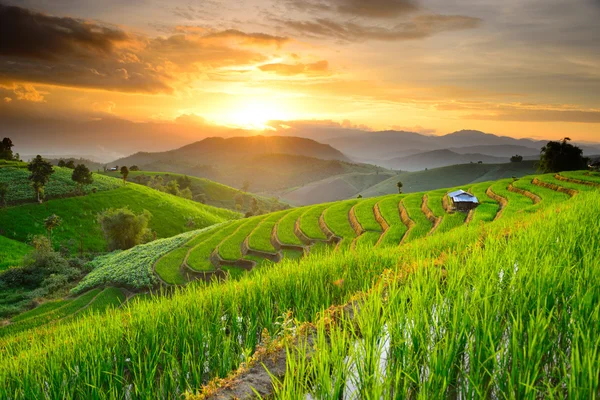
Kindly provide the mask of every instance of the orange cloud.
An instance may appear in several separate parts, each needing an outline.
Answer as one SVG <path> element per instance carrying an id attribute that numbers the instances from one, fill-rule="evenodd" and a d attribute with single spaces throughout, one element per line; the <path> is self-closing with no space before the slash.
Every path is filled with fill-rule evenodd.
<path id="1" fill-rule="evenodd" d="M 305 64 L 301 63 L 292 64 L 274 63 L 262 65 L 257 68 L 264 72 L 271 72 L 280 75 L 286 76 L 301 75 L 301 74 L 308 75 L 327 75 L 330 73 L 329 68 L 329 63 L 325 59 L 317 62 Z"/>

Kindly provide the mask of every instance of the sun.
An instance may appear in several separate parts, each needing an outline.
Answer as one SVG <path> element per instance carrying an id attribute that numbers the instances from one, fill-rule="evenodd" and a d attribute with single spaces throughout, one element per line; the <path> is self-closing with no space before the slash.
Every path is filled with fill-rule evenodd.
<path id="1" fill-rule="evenodd" d="M 245 129 L 262 130 L 270 129 L 268 122 L 275 120 L 287 120 L 287 113 L 283 110 L 282 106 L 270 101 L 253 101 L 249 103 L 241 105 L 232 109 L 224 115 L 225 119 L 224 123 Z"/>

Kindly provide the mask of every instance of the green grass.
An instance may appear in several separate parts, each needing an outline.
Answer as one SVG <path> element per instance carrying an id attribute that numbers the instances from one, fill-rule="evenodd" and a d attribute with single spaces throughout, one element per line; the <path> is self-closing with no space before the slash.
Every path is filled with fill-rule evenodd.
<path id="1" fill-rule="evenodd" d="M 280 221 L 278 225 L 277 235 L 280 242 L 283 244 L 299 246 L 304 246 L 304 243 L 296 236 L 294 232 L 295 224 L 297 220 L 306 210 L 305 208 L 298 208 L 300 209 L 295 209 L 286 214 Z"/>
<path id="2" fill-rule="evenodd" d="M 8 191 L 4 201 L 11 205 L 26 202 L 33 202 L 37 201 L 37 196 L 30 184 L 28 177 L 30 173 L 27 169 L 27 163 L 12 163 L 7 166 L 4 164 L 0 164 L 0 183 L 8 183 Z M 51 175 L 48 183 L 44 189 L 45 197 L 50 199 L 76 195 L 77 185 L 72 179 L 73 170 L 66 168 L 54 167 L 54 174 Z M 99 174 L 93 174 L 94 182 L 90 185 L 84 187 L 84 193 L 91 193 L 92 188 L 101 191 L 116 189 L 121 186 L 121 182 L 117 179 L 110 178 Z"/>
<path id="3" fill-rule="evenodd" d="M 233 233 L 244 221 L 236 221 L 217 228 L 214 233 L 206 240 L 200 243 L 193 248 L 190 253 L 186 264 L 193 270 L 202 272 L 213 271 L 215 270 L 215 266 L 211 262 L 210 257 L 213 251 L 222 241 Z"/>
<path id="4" fill-rule="evenodd" d="M 112 287 L 108 287 L 101 292 L 93 301 L 89 303 L 88 307 L 80 313 L 78 313 L 78 317 L 89 313 L 93 313 L 104 312 L 110 308 L 117 308 L 121 306 L 125 301 L 125 295 L 121 289 Z"/>
<path id="5" fill-rule="evenodd" d="M 568 178 L 577 179 L 595 183 L 600 184 L 600 173 L 596 172 L 582 171 L 566 171 L 559 174 Z"/>
<path id="6" fill-rule="evenodd" d="M 537 178 L 541 181 L 547 183 L 552 184 L 566 188 L 575 190 L 579 192 L 584 191 L 590 191 L 597 190 L 597 188 L 588 185 L 569 182 L 560 180 L 555 178 L 555 174 L 547 174 L 543 175 L 538 175 Z"/>
<path id="7" fill-rule="evenodd" d="M 391 195 L 380 200 L 379 204 L 380 212 L 390 227 L 388 228 L 380 242 L 381 246 L 398 246 L 406 233 L 407 228 L 401 221 L 399 210 L 399 202 L 403 199 L 404 195 Z"/>
<path id="8" fill-rule="evenodd" d="M 153 214 L 148 227 L 156 233 L 158 238 L 170 237 L 190 230 L 202 228 L 232 219 L 239 218 L 239 214 L 228 210 L 215 208 L 157 191 L 140 185 L 130 183 L 117 189 L 84 196 L 49 201 L 43 204 L 30 204 L 0 209 L 0 224 L 6 237 L 24 242 L 32 235 L 46 233 L 43 220 L 54 213 L 63 219 L 62 224 L 52 232 L 55 245 L 61 244 L 67 246 L 74 252 L 78 252 L 81 245 L 84 251 L 99 252 L 106 251 L 107 245 L 97 222 L 97 214 L 109 208 L 128 207 L 137 213 L 147 210 Z M 188 225 L 189 221 L 194 221 L 194 226 Z"/>
<path id="9" fill-rule="evenodd" d="M 169 284 L 176 285 L 184 285 L 187 281 L 181 270 L 182 265 L 188 253 L 192 249 L 208 240 L 220 227 L 212 227 L 203 231 L 181 246 L 171 251 L 160 258 L 155 265 L 155 271 L 162 280 Z"/>
<path id="10" fill-rule="evenodd" d="M 12 318 L 11 317 L 11 322 L 19 322 L 31 318 L 36 317 L 43 314 L 51 312 L 63 306 L 72 301 L 72 299 L 65 299 L 67 300 L 62 300 L 48 301 L 28 311 L 22 313 Z"/>
<path id="11" fill-rule="evenodd" d="M 275 253 L 277 251 L 271 242 L 271 235 L 274 228 L 278 221 L 280 221 L 290 211 L 284 211 L 282 212 L 272 213 L 262 220 L 262 222 L 253 230 L 249 236 L 249 248 L 258 251 L 269 253 Z"/>
<path id="12" fill-rule="evenodd" d="M 315 240 L 327 240 L 325 233 L 321 229 L 319 225 L 319 219 L 321 215 L 331 204 L 320 204 L 322 205 L 313 206 L 309 208 L 301 215 L 300 220 L 300 228 L 303 233 L 309 238 Z"/>
<path id="13" fill-rule="evenodd" d="M 400 393 L 416 398 L 498 398 L 525 399 L 548 398 L 596 398 L 600 388 L 600 339 L 600 287 L 592 277 L 600 273 L 599 223 L 583 223 L 589 214 L 598 215 L 600 206 L 596 193 L 578 201 L 561 205 L 557 212 L 553 207 L 533 217 L 526 215 L 529 226 L 523 229 L 513 229 L 518 218 L 504 225 L 495 223 L 479 246 L 461 248 L 443 260 L 448 273 L 443 279 L 439 268 L 433 267 L 437 257 L 424 255 L 414 260 L 416 265 L 410 278 L 393 282 L 387 279 L 366 294 L 353 319 L 346 318 L 335 324 L 317 323 L 316 344 L 308 360 L 302 344 L 289 346 L 286 377 L 276 388 L 275 398 L 334 398 L 342 391 L 350 398 L 393 398 Z M 461 232 L 439 236 L 452 240 L 468 231 L 459 228 Z M 506 228 L 512 228 L 509 241 L 504 239 Z"/>
<path id="14" fill-rule="evenodd" d="M 449 192 L 460 189 L 458 188 L 453 188 L 451 189 L 445 189 L 429 192 L 427 203 L 429 208 L 436 217 L 443 217 L 435 232 L 440 233 L 446 232 L 464 224 L 467 214 L 461 212 L 457 212 L 450 214 L 446 212 L 443 206 L 443 199 Z"/>
<path id="15" fill-rule="evenodd" d="M 513 186 L 521 189 L 526 190 L 540 197 L 542 202 L 549 203 L 553 203 L 562 202 L 569 199 L 569 195 L 561 192 L 555 191 L 551 189 L 534 185 L 531 181 L 537 176 L 526 176 L 514 182 Z"/>
<path id="16" fill-rule="evenodd" d="M 381 226 L 375 218 L 374 210 L 373 209 L 376 203 L 380 201 L 380 198 L 373 198 L 364 200 L 357 204 L 355 208 L 355 214 L 358 221 L 362 227 L 365 231 L 382 232 Z"/>
<path id="17" fill-rule="evenodd" d="M 212 285 L 189 285 L 165 297 L 153 298 L 99 315 L 93 313 L 69 323 L 56 325 L 49 334 L 38 331 L 12 336 L 0 353 L 0 398 L 125 398 L 132 387 L 139 398 L 182 396 L 184 391 L 196 392 L 212 378 L 227 376 L 255 351 L 267 331 L 272 338 L 296 331 L 292 324 L 315 322 L 322 339 L 310 359 L 290 361 L 288 378 L 283 382 L 279 398 L 302 398 L 311 391 L 314 398 L 326 398 L 323 391 L 345 384 L 347 378 L 353 379 L 357 398 L 391 398 L 393 393 L 411 393 L 417 398 L 461 395 L 471 399 L 494 394 L 503 398 L 593 398 L 600 388 L 598 381 L 600 338 L 600 288 L 594 279 L 600 272 L 599 226 L 588 218 L 600 213 L 597 192 L 583 193 L 562 204 L 538 207 L 538 213 L 507 216 L 489 225 L 464 227 L 399 246 L 380 248 L 357 248 L 356 252 L 320 252 L 300 261 L 287 261 L 240 276 L 238 280 Z M 319 313 L 333 305 L 343 305 L 360 292 L 367 293 L 355 320 L 329 324 L 327 333 Z M 388 363 L 380 363 L 383 346 L 389 346 Z M 293 365 L 309 366 L 312 378 L 301 380 L 307 373 Z M 438 267 L 442 262 L 448 274 L 443 280 Z M 334 374 L 346 371 L 341 379 L 326 381 Z M 404 279 L 396 281 L 395 272 Z"/>
<path id="18" fill-rule="evenodd" d="M 22 263 L 24 257 L 32 251 L 31 247 L 25 244 L 5 237 L 0 235 L 0 271 L 1 271 L 13 266 L 20 266 Z"/>
<path id="19" fill-rule="evenodd" d="M 48 324 L 70 316 L 89 304 L 95 296 L 101 293 L 101 289 L 94 289 L 76 298 L 69 301 L 65 301 L 61 307 L 55 308 L 39 314 L 30 318 L 24 319 L 6 326 L 0 328 L 0 338 L 6 337 L 12 335 Z"/>
<path id="20" fill-rule="evenodd" d="M 251 193 L 246 193 L 234 188 L 208 179 L 191 176 L 187 176 L 191 181 L 190 189 L 195 199 L 202 199 L 206 204 L 221 208 L 226 208 L 232 210 L 236 210 L 236 196 L 241 195 L 244 203 L 241 210 L 246 211 L 250 209 L 253 198 L 257 200 L 259 209 L 269 211 L 278 209 L 285 205 L 276 199 L 262 196 Z M 144 182 L 154 176 L 162 176 L 165 184 L 171 180 L 186 176 L 182 174 L 163 172 L 141 171 L 130 171 L 129 180 L 133 182 Z M 120 178 L 119 172 L 106 172 L 105 175 Z"/>
<path id="21" fill-rule="evenodd" d="M 218 246 L 218 252 L 222 259 L 230 261 L 236 261 L 242 258 L 242 254 L 241 247 L 242 243 L 265 218 L 264 216 L 257 216 L 259 217 L 254 217 L 247 220 L 234 232 L 222 241 Z"/>
<path id="22" fill-rule="evenodd" d="M 411 220 L 415 223 L 414 227 L 411 229 L 406 238 L 407 242 L 424 237 L 432 230 L 432 224 L 421 209 L 423 195 L 420 193 L 414 194 L 408 195 L 403 199 L 403 203 Z"/>
<path id="23" fill-rule="evenodd" d="M 353 239 L 357 236 L 349 221 L 349 214 L 350 210 L 355 204 L 359 203 L 359 200 L 350 200 L 348 201 L 340 202 L 330 207 L 325 211 L 324 216 L 325 223 L 334 234 L 343 239 L 340 245 L 340 249 L 349 248 Z"/>
<path id="24" fill-rule="evenodd" d="M 178 248 L 200 232 L 194 231 L 178 235 L 171 238 L 158 240 L 123 251 L 114 252 L 96 258 L 88 264 L 93 269 L 71 292 L 80 293 L 91 288 L 104 285 L 121 286 L 136 289 L 146 289 L 155 286 L 158 281 L 152 270 L 154 264 L 159 258 L 173 250 Z"/>
<path id="25" fill-rule="evenodd" d="M 441 188 L 461 186 L 470 186 L 471 183 L 496 180 L 515 176 L 519 177 L 535 173 L 536 169 L 533 161 L 525 161 L 521 163 L 493 164 L 464 164 L 438 168 L 415 172 L 404 172 L 390 178 L 360 193 L 365 197 L 373 197 L 398 193 L 396 183 L 399 181 L 403 182 L 403 193 L 411 193 L 429 191 Z"/>
<path id="26" fill-rule="evenodd" d="M 533 201 L 529 198 L 520 194 L 508 191 L 508 185 L 514 181 L 511 179 L 505 179 L 496 182 L 491 185 L 491 188 L 494 193 L 508 200 L 508 203 L 502 212 L 502 217 L 510 217 L 518 213 L 523 213 L 531 211 Z"/>
<path id="27" fill-rule="evenodd" d="M 479 224 L 483 222 L 490 222 L 494 220 L 501 206 L 494 200 L 488 197 L 486 193 L 487 189 L 491 186 L 492 182 L 483 182 L 472 186 L 471 191 L 478 199 L 480 204 L 475 210 L 470 224 Z"/>

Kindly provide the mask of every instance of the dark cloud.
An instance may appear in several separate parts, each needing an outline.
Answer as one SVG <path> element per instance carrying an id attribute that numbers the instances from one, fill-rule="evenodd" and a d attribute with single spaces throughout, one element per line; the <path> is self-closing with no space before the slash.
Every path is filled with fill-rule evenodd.
<path id="1" fill-rule="evenodd" d="M 110 53 L 117 42 L 125 41 L 129 38 L 126 33 L 117 29 L 67 17 L 55 17 L 35 12 L 19 7 L 0 5 L 0 56 L 6 56 L 50 60 L 54 60 L 64 56 L 89 56 Z"/>
<path id="2" fill-rule="evenodd" d="M 290 40 L 288 37 L 276 36 L 263 33 L 247 33 L 232 29 L 210 33 L 204 36 L 204 38 L 229 39 L 240 40 L 243 44 L 252 45 L 271 45 L 280 46 Z"/>
<path id="3" fill-rule="evenodd" d="M 370 40 L 389 41 L 412 40 L 425 38 L 441 32 L 477 28 L 481 22 L 479 18 L 457 15 L 418 15 L 408 21 L 400 23 L 390 27 L 373 26 L 352 22 L 339 22 L 329 19 L 319 19 L 308 21 L 284 20 L 280 19 L 275 20 L 284 27 L 293 29 L 299 33 L 311 37 L 330 38 L 350 42 Z"/>
<path id="4" fill-rule="evenodd" d="M 294 0 L 289 0 L 287 4 L 299 10 L 313 12 L 331 11 L 350 16 L 372 18 L 395 18 L 403 14 L 417 10 L 419 6 L 416 0 L 328 0 L 316 1 Z"/>
<path id="5" fill-rule="evenodd" d="M 260 70 L 264 72 L 271 72 L 283 76 L 306 75 L 329 75 L 329 63 L 325 60 L 312 63 L 305 64 L 301 63 L 292 64 L 276 63 L 266 64 L 259 67 Z"/>

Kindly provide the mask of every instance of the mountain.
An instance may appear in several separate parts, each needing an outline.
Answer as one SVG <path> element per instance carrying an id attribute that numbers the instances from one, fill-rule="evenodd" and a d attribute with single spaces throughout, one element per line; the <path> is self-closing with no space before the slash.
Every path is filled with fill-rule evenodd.
<path id="1" fill-rule="evenodd" d="M 410 155 L 411 156 L 398 157 L 385 161 L 384 164 L 387 168 L 405 171 L 416 171 L 453 165 L 462 164 L 475 163 L 496 164 L 508 162 L 509 158 L 491 156 L 477 153 L 471 154 L 459 154 L 444 148 L 443 150 L 438 150 Z"/>
<path id="2" fill-rule="evenodd" d="M 429 136 L 413 132 L 398 131 L 365 132 L 360 135 L 350 132 L 348 136 L 341 135 L 335 138 L 325 138 L 322 142 L 332 145 L 356 161 L 367 162 L 383 166 L 390 166 L 385 160 L 438 150 L 447 149 L 459 154 L 467 154 L 472 153 L 495 157 L 508 157 L 518 154 L 528 157 L 539 155 L 539 151 L 549 141 L 538 141 L 530 139 L 518 139 L 486 133 L 474 130 L 463 130 L 440 136 Z M 600 152 L 600 145 L 573 142 L 583 149 L 585 154 L 596 154 Z"/>
<path id="3" fill-rule="evenodd" d="M 210 138 L 171 151 L 158 153 L 137 153 L 131 156 L 114 161 L 110 166 L 137 165 L 143 170 L 180 173 L 214 180 L 240 189 L 247 181 L 252 192 L 273 192 L 285 190 L 341 174 L 356 173 L 375 173 L 382 168 L 370 165 L 352 163 L 344 154 L 330 146 L 309 139 L 292 137 L 266 136 L 252 136 L 254 137 Z"/>

